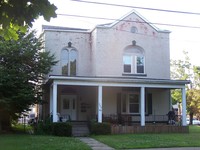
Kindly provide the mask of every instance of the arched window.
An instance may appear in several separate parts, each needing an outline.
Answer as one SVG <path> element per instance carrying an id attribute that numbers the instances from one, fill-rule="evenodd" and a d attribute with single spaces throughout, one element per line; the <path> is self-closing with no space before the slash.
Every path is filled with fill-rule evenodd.
<path id="1" fill-rule="evenodd" d="M 64 48 L 61 53 L 61 63 L 62 71 L 62 75 L 72 76 L 76 76 L 77 68 L 77 50 L 75 48 L 67 47 L 68 48 Z"/>
<path id="2" fill-rule="evenodd" d="M 143 48 L 140 47 L 135 45 L 131 45 L 127 46 L 124 50 L 123 59 L 123 73 L 128 74 L 144 74 L 145 72 L 145 57 Z"/>
<path id="3" fill-rule="evenodd" d="M 67 49 L 63 49 L 65 50 L 62 50 L 61 55 L 61 61 L 62 71 L 62 75 L 68 75 L 68 71 L 69 61 L 69 53 Z"/>
<path id="4" fill-rule="evenodd" d="M 76 75 L 76 71 L 77 57 L 77 51 L 74 49 L 72 49 L 69 54 L 69 58 L 70 68 L 70 76 L 75 76 Z"/>

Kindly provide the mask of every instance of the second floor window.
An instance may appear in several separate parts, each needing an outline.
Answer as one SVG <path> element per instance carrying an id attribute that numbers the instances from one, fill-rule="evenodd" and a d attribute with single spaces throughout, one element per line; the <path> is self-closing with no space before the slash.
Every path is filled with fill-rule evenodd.
<path id="1" fill-rule="evenodd" d="M 62 71 L 62 75 L 72 76 L 76 76 L 77 68 L 77 53 L 76 49 L 72 48 L 68 48 L 70 49 L 63 49 L 61 53 L 61 61 Z"/>
<path id="2" fill-rule="evenodd" d="M 129 45 L 124 48 L 123 59 L 123 74 L 136 74 L 140 75 L 145 74 L 145 52 L 143 48 L 137 45 L 136 46 L 136 42 L 134 39 L 132 42 L 132 45 Z"/>
<path id="3" fill-rule="evenodd" d="M 137 65 L 136 70 L 137 68 L 136 73 L 144 73 L 144 56 L 136 56 L 136 59 L 137 63 L 136 63 Z"/>
<path id="4" fill-rule="evenodd" d="M 144 71 L 144 56 L 136 56 L 132 54 L 125 54 L 123 57 L 123 72 L 129 74 L 142 74 L 146 73 Z"/>

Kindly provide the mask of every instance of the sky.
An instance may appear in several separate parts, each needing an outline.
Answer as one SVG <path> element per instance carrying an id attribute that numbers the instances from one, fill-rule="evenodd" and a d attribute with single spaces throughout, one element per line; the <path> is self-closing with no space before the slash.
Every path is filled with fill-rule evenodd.
<path id="1" fill-rule="evenodd" d="M 90 19 L 83 17 L 73 17 L 68 15 L 86 16 L 100 18 L 104 18 L 119 19 L 134 9 L 151 23 L 160 23 L 158 24 L 153 24 L 160 29 L 167 30 L 171 31 L 170 36 L 170 57 L 174 60 L 183 59 L 183 51 L 188 51 L 191 62 L 193 65 L 200 66 L 200 1 L 198 0 L 84 0 L 87 1 L 106 3 L 123 5 L 137 7 L 150 8 L 166 10 L 171 10 L 181 12 L 188 12 L 199 13 L 199 14 L 178 13 L 166 11 L 159 11 L 135 8 L 114 6 L 95 4 L 83 2 L 82 0 L 49 0 L 50 2 L 55 4 L 58 8 L 56 12 L 58 14 L 67 14 L 65 15 L 59 15 L 55 18 L 48 22 L 41 17 L 34 22 L 33 29 L 36 29 L 40 34 L 41 32 L 42 25 L 49 25 L 66 27 L 70 27 L 91 29 L 95 27 L 96 25 L 101 24 L 113 22 L 115 20 L 95 19 Z M 173 25 L 189 26 L 188 27 L 172 26 Z M 160 24 L 168 24 L 166 25 L 158 25 Z"/>

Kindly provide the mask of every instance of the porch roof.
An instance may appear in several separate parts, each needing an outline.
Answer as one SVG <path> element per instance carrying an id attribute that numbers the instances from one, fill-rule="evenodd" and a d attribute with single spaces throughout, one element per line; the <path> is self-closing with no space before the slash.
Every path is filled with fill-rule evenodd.
<path id="1" fill-rule="evenodd" d="M 136 87 L 163 88 L 184 88 L 186 84 L 188 84 L 191 82 L 187 80 L 180 80 L 160 79 L 147 78 L 135 77 L 105 77 L 79 76 L 71 77 L 73 76 L 66 76 L 50 75 L 47 81 L 49 84 L 55 83 L 59 85 L 77 85 L 84 86 L 100 86 L 98 85 L 106 86 L 125 87 Z"/>

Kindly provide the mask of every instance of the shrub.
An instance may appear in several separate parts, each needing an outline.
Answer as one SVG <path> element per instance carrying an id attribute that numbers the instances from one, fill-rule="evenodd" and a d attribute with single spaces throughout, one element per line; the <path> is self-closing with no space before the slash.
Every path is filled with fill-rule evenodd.
<path id="1" fill-rule="evenodd" d="M 72 134 L 72 125 L 69 123 L 62 122 L 58 122 L 56 123 L 52 123 L 52 134 L 56 136 L 71 136 Z"/>
<path id="2" fill-rule="evenodd" d="M 94 122 L 96 123 L 92 122 L 90 127 L 91 133 L 92 134 L 98 135 L 102 135 L 111 134 L 111 124 L 109 123 L 100 123 Z"/>
<path id="3" fill-rule="evenodd" d="M 40 135 L 51 135 L 52 133 L 52 123 L 48 122 L 44 122 L 40 121 L 40 123 L 39 121 L 37 125 L 34 125 L 34 133 Z"/>

